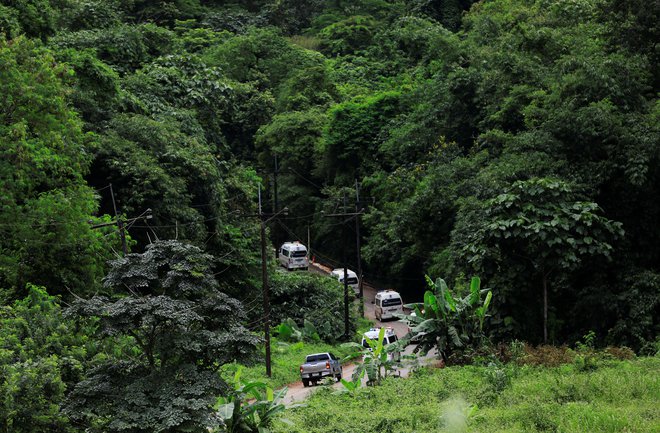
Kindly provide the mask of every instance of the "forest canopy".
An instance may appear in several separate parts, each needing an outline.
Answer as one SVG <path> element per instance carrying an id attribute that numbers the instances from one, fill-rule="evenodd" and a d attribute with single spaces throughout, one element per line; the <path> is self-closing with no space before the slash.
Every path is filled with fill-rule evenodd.
<path id="1" fill-rule="evenodd" d="M 359 217 L 362 263 L 365 278 L 399 289 L 406 299 L 418 297 L 425 286 L 425 275 L 439 275 L 458 286 L 478 274 L 493 291 L 489 331 L 495 341 L 573 343 L 591 330 L 600 345 L 626 345 L 643 354 L 657 340 L 660 316 L 660 105 L 658 101 L 659 4 L 636 0 L 0 0 L 0 300 L 2 321 L 19 330 L 22 317 L 44 310 L 52 319 L 43 338 L 61 340 L 60 329 L 76 329 L 77 334 L 39 356 L 44 360 L 29 367 L 46 375 L 34 383 L 50 379 L 56 405 L 67 399 L 82 415 L 72 420 L 58 410 L 39 412 L 43 424 L 24 431 L 141 431 L 129 419 L 141 410 L 121 402 L 118 394 L 94 412 L 84 408 L 101 396 L 94 382 L 121 369 L 130 354 L 130 367 L 114 379 L 143 376 L 145 393 L 153 391 L 148 379 L 188 368 L 221 393 L 224 387 L 212 373 L 218 366 L 206 358 L 202 364 L 180 347 L 168 358 L 157 337 L 153 340 L 162 352 L 152 353 L 140 342 L 152 322 L 185 339 L 188 323 L 224 337 L 228 325 L 242 331 L 217 364 L 248 354 L 260 342 L 253 334 L 260 312 L 259 221 L 255 216 L 260 196 L 263 212 L 290 211 L 268 227 L 269 244 L 308 239 L 315 259 L 338 266 L 345 252 L 350 268 L 358 269 L 354 228 L 347 249 L 336 221 L 323 216 L 341 210 L 364 213 Z M 125 323 L 106 323 L 111 310 L 119 322 L 143 307 L 158 316 L 158 307 L 139 300 L 159 295 L 161 306 L 200 303 L 205 295 L 224 300 L 228 322 L 221 324 L 200 317 L 181 317 L 180 327 L 169 328 L 155 319 L 131 335 Z M 0 384 L 15 380 L 17 368 L 39 350 L 32 342 L 9 340 L 10 331 L 0 331 Z M 216 425 L 217 420 L 198 418 L 192 405 L 181 410 L 181 418 L 162 425 L 162 432 Z M 152 286 L 152 276 L 189 265 L 187 276 L 177 281 L 183 292 Z M 21 424 L 22 414 L 0 406 L 0 431 Z M 302 293 L 314 282 L 274 279 L 281 300 L 289 286 Z M 137 262 L 148 278 L 135 286 L 127 283 Z M 115 424 L 106 422 L 118 406 L 128 410 Z M 60 310 L 76 304 L 80 322 Z M 209 395 L 195 394 L 205 407 L 211 404 Z M 337 337 L 333 328 L 323 330 L 330 341 Z M 318 306 L 306 304 L 300 311 L 314 311 Z"/>

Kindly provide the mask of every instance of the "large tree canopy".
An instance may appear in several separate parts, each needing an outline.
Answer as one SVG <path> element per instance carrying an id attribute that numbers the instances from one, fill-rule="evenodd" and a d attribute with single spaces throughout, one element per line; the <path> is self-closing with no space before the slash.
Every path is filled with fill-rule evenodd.
<path id="1" fill-rule="evenodd" d="M 219 421 L 211 409 L 216 397 L 226 389 L 217 371 L 224 363 L 235 361 L 250 362 L 259 339 L 240 324 L 246 317 L 240 302 L 223 293 L 211 272 L 212 256 L 191 245 L 174 241 L 161 241 L 150 245 L 145 252 L 114 261 L 104 285 L 116 295 L 112 298 L 99 296 L 79 301 L 67 311 L 71 317 L 98 319 L 98 337 L 114 339 L 119 348 L 128 338 L 131 344 L 125 346 L 129 352 L 108 359 L 90 372 L 87 378 L 78 384 L 70 395 L 69 415 L 99 431 L 132 432 L 166 431 L 170 432 L 217 427 Z"/>

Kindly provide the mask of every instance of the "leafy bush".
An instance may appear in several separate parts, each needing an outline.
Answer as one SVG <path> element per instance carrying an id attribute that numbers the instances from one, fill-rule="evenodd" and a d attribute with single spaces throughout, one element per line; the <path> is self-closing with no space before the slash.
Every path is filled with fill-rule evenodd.
<path id="1" fill-rule="evenodd" d="M 271 278 L 271 323 L 280 323 L 289 318 L 293 320 L 298 327 L 303 327 L 307 323 L 315 328 L 321 340 L 331 343 L 344 334 L 344 319 L 343 288 L 335 279 L 310 273 L 294 273 L 276 272 Z M 355 329 L 356 315 L 355 309 L 351 302 L 350 315 L 351 334 Z"/>
<path id="2" fill-rule="evenodd" d="M 220 397 L 215 407 L 222 421 L 222 426 L 211 431 L 218 433 L 267 433 L 274 419 L 284 411 L 286 407 L 281 401 L 287 392 L 287 388 L 275 391 L 263 382 L 253 382 L 241 380 L 241 372 L 239 368 L 234 377 L 232 390 L 227 397 Z"/>
<path id="3" fill-rule="evenodd" d="M 575 353 L 566 346 L 559 346 L 542 345 L 535 347 L 527 345 L 525 347 L 525 354 L 521 362 L 528 365 L 534 365 L 550 367 L 556 367 L 565 364 L 573 363 Z"/>

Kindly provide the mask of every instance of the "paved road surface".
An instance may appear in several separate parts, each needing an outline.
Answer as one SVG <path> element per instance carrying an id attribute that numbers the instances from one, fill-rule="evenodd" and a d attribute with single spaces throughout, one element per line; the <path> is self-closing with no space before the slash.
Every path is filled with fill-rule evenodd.
<path id="1" fill-rule="evenodd" d="M 381 322 L 376 320 L 374 315 L 375 309 L 374 301 L 377 289 L 365 284 L 363 287 L 365 306 L 365 317 L 375 321 L 377 327 L 383 326 L 392 327 L 399 338 L 403 337 L 408 331 L 407 325 L 397 320 Z M 284 400 L 285 405 L 299 402 L 305 399 L 313 392 L 322 387 L 319 385 L 305 388 L 301 382 L 288 385 L 289 390 Z M 343 366 L 343 378 L 349 381 L 356 367 L 355 363 Z M 332 270 L 318 265 L 310 266 L 310 271 L 327 274 Z M 409 369 L 403 368 L 398 372 L 402 377 L 406 377 L 409 373 Z M 430 354 L 421 362 L 431 362 L 434 358 L 434 354 Z M 343 385 L 341 383 L 336 383 L 331 387 L 340 389 Z M 403 354 L 408 354 L 412 353 L 412 347 L 409 346 Z M 363 386 L 366 386 L 366 376 L 363 380 Z M 412 301 L 404 300 L 404 304 Z"/>

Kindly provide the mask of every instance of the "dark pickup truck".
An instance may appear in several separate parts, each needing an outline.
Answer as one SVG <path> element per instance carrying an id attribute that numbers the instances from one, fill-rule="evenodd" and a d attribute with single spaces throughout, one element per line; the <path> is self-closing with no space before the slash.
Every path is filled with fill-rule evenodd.
<path id="1" fill-rule="evenodd" d="M 338 358 L 331 353 L 320 353 L 308 355 L 306 358 L 305 363 L 300 366 L 301 379 L 305 387 L 309 386 L 310 382 L 314 384 L 326 377 L 334 377 L 339 381 L 342 377 L 342 367 Z"/>

